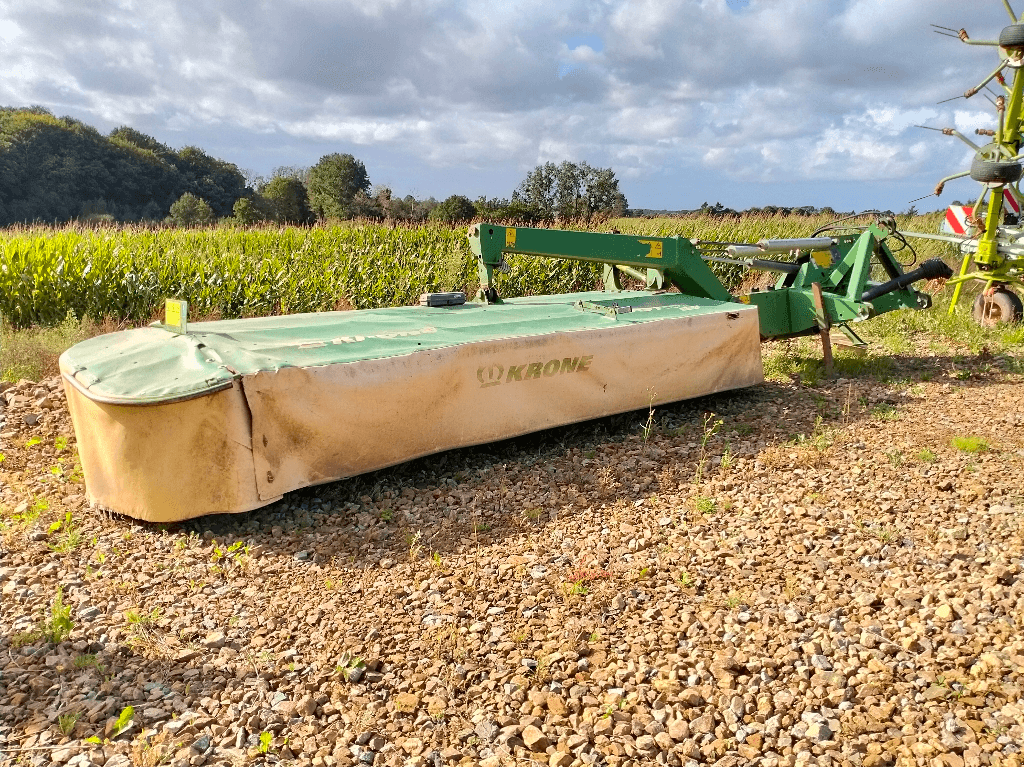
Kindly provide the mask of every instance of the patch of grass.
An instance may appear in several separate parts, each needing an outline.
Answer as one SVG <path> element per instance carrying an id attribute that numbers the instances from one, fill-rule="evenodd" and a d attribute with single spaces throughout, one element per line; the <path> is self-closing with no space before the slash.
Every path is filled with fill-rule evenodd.
<path id="1" fill-rule="evenodd" d="M 44 637 L 53 644 L 59 644 L 71 634 L 74 625 L 70 618 L 71 606 L 63 604 L 63 588 L 59 586 L 51 604 L 51 613 L 43 627 Z"/>
<path id="2" fill-rule="evenodd" d="M 702 496 L 698 496 L 692 500 L 694 510 L 698 513 L 704 515 L 713 513 L 716 507 L 716 503 L 714 499 Z"/>
<path id="3" fill-rule="evenodd" d="M 11 639 L 12 646 L 16 648 L 31 644 L 42 639 L 52 644 L 59 644 L 70 636 L 74 625 L 70 618 L 71 607 L 63 603 L 63 588 L 59 586 L 51 603 L 50 614 L 37 629 L 16 634 Z"/>
<path id="4" fill-rule="evenodd" d="M 103 669 L 95 654 L 82 654 L 76 656 L 73 662 L 74 667 L 78 669 L 96 668 L 99 671 Z"/>
<path id="5" fill-rule="evenodd" d="M 914 456 L 920 461 L 926 463 L 931 463 L 936 460 L 936 456 L 934 452 L 927 448 L 923 448 Z"/>
<path id="6" fill-rule="evenodd" d="M 160 616 L 160 608 L 155 608 L 148 613 L 143 613 L 130 608 L 125 613 L 125 619 L 127 624 L 135 631 L 143 631 L 148 629 L 154 625 Z"/>
<path id="7" fill-rule="evenodd" d="M 900 420 L 900 415 L 895 406 L 886 403 L 882 403 L 872 408 L 872 416 L 876 419 L 885 422 L 894 422 Z"/>
<path id="8" fill-rule="evenodd" d="M 733 461 L 731 443 L 727 443 L 721 457 L 720 468 L 724 473 L 731 469 Z"/>
<path id="9" fill-rule="evenodd" d="M 53 523 L 50 527 L 49 531 L 51 535 L 60 531 L 60 536 L 56 542 L 50 544 L 50 549 L 58 553 L 67 554 L 72 552 L 81 544 L 82 538 L 82 534 L 78 526 L 73 520 L 71 512 L 66 512 L 64 520 Z"/>
<path id="10" fill-rule="evenodd" d="M 951 443 L 954 448 L 962 452 L 971 453 L 977 453 L 989 451 L 989 445 L 985 439 L 977 436 L 969 435 L 967 436 L 954 436 Z"/>
<path id="11" fill-rule="evenodd" d="M 414 532 L 406 534 L 406 541 L 409 547 L 409 560 L 414 561 L 418 559 L 424 548 L 420 541 L 422 538 L 422 533 L 419 529 Z"/>
<path id="12" fill-rule="evenodd" d="M 574 581 L 572 582 L 563 582 L 562 587 L 563 594 L 566 596 L 583 596 L 589 594 L 589 587 L 582 581 Z"/>
<path id="13" fill-rule="evenodd" d="M 80 321 L 69 310 L 64 320 L 54 327 L 32 327 L 15 331 L 5 320 L 0 326 L 0 380 L 16 382 L 21 379 L 36 381 L 58 374 L 58 359 L 61 353 L 81 341 L 114 329 L 111 323 L 98 324 L 89 319 Z"/>
<path id="14" fill-rule="evenodd" d="M 694 484 L 698 485 L 702 482 L 706 465 L 709 455 L 707 447 L 709 442 L 723 424 L 722 419 L 716 419 L 714 413 L 705 413 L 703 417 L 701 441 L 700 444 L 700 452 L 695 473 Z"/>
<path id="15" fill-rule="evenodd" d="M 78 720 L 80 719 L 81 713 L 70 713 L 66 714 L 58 715 L 58 727 L 62 735 L 66 737 L 70 736 L 74 730 Z"/>
<path id="16" fill-rule="evenodd" d="M 895 531 L 890 528 L 883 526 L 879 526 L 872 530 L 875 537 L 883 543 L 888 543 L 895 539 L 896 534 Z"/>
<path id="17" fill-rule="evenodd" d="M 644 446 L 646 447 L 648 443 L 654 427 L 654 418 L 655 410 L 653 407 L 653 401 L 655 397 L 655 393 L 650 389 L 648 389 L 649 397 L 649 411 L 648 416 L 645 422 L 641 424 L 642 437 Z"/>

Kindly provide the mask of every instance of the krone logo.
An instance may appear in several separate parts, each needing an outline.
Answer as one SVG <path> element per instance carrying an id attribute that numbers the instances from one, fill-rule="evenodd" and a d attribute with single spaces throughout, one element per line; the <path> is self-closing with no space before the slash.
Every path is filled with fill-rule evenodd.
<path id="1" fill-rule="evenodd" d="M 482 388 L 517 381 L 534 380 L 568 373 L 587 372 L 593 359 L 592 355 L 525 363 L 518 365 L 513 364 L 507 367 L 497 364 L 478 367 L 477 376 Z"/>
<path id="2" fill-rule="evenodd" d="M 482 366 L 478 369 L 477 376 L 482 388 L 501 384 L 504 371 L 503 365 L 493 364 L 489 366 Z"/>

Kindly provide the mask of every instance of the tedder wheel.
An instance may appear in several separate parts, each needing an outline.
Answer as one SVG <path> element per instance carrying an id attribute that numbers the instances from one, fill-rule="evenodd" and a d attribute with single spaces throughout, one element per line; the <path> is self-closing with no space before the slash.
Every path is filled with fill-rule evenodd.
<path id="1" fill-rule="evenodd" d="M 1022 166 L 1016 162 L 990 160 L 976 155 L 972 162 L 970 176 L 973 180 L 983 183 L 1007 184 L 1017 182 L 1022 176 Z"/>
<path id="2" fill-rule="evenodd" d="M 982 326 L 991 327 L 1001 323 L 1020 322 L 1024 313 L 1024 305 L 1019 297 L 1014 293 L 1004 288 L 997 288 L 987 295 L 985 291 L 978 295 L 973 306 L 973 316 L 975 321 Z"/>
<path id="3" fill-rule="evenodd" d="M 1024 47 L 1024 24 L 1016 24 L 1005 27 L 1000 33 L 999 38 L 999 45 L 1004 48 L 1019 48 Z"/>

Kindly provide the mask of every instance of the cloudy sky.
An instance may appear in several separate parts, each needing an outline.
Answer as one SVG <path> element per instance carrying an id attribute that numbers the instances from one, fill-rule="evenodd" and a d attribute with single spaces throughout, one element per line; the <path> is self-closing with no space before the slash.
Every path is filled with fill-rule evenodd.
<path id="1" fill-rule="evenodd" d="M 967 30 L 974 39 L 993 39 L 1011 21 L 999 0 L 528 0 L 47 0 L 0 0 L 0 106 L 42 105 L 106 131 L 127 123 L 171 146 L 197 145 L 216 156 L 263 175 L 280 165 L 310 165 L 329 152 L 349 152 L 364 161 L 373 184 L 388 184 L 398 196 L 508 196 L 527 172 L 539 163 L 567 159 L 615 169 L 631 207 L 678 209 L 718 202 L 737 208 L 770 204 L 905 209 L 945 175 L 965 167 L 968 155 L 955 140 L 913 125 L 954 126 L 965 132 L 994 123 L 994 110 L 983 95 L 937 104 L 980 82 L 997 64 L 995 49 L 970 46 L 934 33 L 929 23 Z M 917 203 L 924 211 L 976 193 L 969 180 L 952 183 L 942 197 Z"/>

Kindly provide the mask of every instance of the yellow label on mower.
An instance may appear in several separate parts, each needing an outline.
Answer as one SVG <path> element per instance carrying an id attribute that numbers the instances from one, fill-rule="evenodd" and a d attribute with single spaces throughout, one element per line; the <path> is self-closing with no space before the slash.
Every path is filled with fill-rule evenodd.
<path id="1" fill-rule="evenodd" d="M 164 324 L 167 329 L 179 333 L 185 333 L 187 328 L 187 302 L 182 300 L 172 299 L 166 299 L 165 304 L 165 319 Z"/>
<path id="2" fill-rule="evenodd" d="M 649 245 L 650 249 L 646 257 L 653 259 L 662 259 L 663 255 L 663 244 L 661 241 L 645 240 L 638 241 L 643 244 Z"/>
<path id="3" fill-rule="evenodd" d="M 514 248 L 516 243 L 516 228 L 512 227 L 507 227 L 505 233 L 505 248 Z"/>

